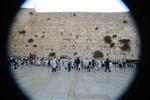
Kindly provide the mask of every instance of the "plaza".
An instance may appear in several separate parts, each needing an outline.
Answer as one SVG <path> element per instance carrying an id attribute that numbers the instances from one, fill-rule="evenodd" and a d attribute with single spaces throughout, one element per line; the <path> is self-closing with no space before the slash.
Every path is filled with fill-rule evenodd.
<path id="1" fill-rule="evenodd" d="M 62 68 L 61 70 L 56 72 L 52 72 L 51 68 L 50 68 L 46 66 L 25 66 L 23 65 L 14 70 L 12 70 L 12 74 L 16 80 L 16 81 L 25 94 L 31 98 L 31 100 L 115 100 L 119 98 L 128 88 L 135 76 L 137 68 L 119 68 L 113 67 L 115 68 L 110 68 L 112 72 L 104 72 L 105 68 L 102 68 L 98 71 L 93 71 L 89 72 L 84 70 L 76 71 L 77 70 L 72 70 L 69 72 Z"/>

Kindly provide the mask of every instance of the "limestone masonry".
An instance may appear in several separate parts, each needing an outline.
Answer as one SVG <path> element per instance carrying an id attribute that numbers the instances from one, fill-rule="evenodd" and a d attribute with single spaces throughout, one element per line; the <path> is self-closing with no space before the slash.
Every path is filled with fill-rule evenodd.
<path id="1" fill-rule="evenodd" d="M 49 13 L 39 13 L 32 9 L 21 9 L 17 15 L 11 28 L 8 45 L 9 51 L 9 56 L 15 56 L 20 57 L 24 56 L 28 57 L 30 52 L 35 53 L 39 57 L 47 57 L 49 53 L 53 50 L 56 52 L 56 56 L 58 57 L 62 55 L 66 55 L 72 57 L 74 52 L 77 52 L 77 56 L 86 57 L 92 57 L 94 51 L 99 50 L 104 53 L 104 59 L 108 57 L 111 59 L 125 58 L 135 60 L 137 60 L 139 56 L 140 45 L 140 41 L 138 36 L 138 32 L 135 25 L 133 20 L 129 12 L 119 13 L 111 13 L 77 12 L 71 12 Z M 119 48 L 123 45 L 118 41 L 121 39 L 130 39 L 129 45 L 131 49 L 128 51 L 123 51 Z M 104 38 L 106 36 L 110 36 L 114 45 L 113 47 L 110 47 L 110 44 L 105 43 Z"/>

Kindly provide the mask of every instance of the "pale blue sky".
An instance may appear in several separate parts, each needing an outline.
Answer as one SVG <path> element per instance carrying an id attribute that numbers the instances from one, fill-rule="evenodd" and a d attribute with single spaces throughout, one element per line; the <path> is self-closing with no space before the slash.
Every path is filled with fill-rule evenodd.
<path id="1" fill-rule="evenodd" d="M 129 11 L 129 10 L 124 3 L 120 0 L 26 0 L 26 2 L 20 7 L 25 8 L 36 8 L 34 9 L 38 12 L 125 12 Z"/>

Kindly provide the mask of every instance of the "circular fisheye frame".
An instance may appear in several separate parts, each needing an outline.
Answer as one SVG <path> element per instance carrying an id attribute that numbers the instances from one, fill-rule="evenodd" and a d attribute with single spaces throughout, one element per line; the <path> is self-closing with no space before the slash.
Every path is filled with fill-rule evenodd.
<path id="1" fill-rule="evenodd" d="M 137 65 L 139 61 L 140 40 L 136 26 L 132 17 L 130 11 L 124 12 L 56 12 L 41 12 L 33 8 L 20 8 L 10 29 L 10 34 L 8 38 L 8 57 L 10 64 L 10 68 L 12 75 L 16 81 L 18 85 L 30 98 L 37 99 L 55 99 L 59 98 L 61 99 L 72 98 L 87 99 L 85 98 L 100 99 L 116 99 L 120 97 L 127 89 L 130 85 L 135 77 L 138 69 Z M 109 74 L 106 72 L 109 71 Z"/>
<path id="2" fill-rule="evenodd" d="M 125 2 L 128 6 L 131 12 L 119 13 L 107 13 L 75 12 L 59 12 L 43 13 L 37 12 L 33 9 L 23 9 L 18 7 L 23 3 L 21 1 L 16 3 L 15 0 L 10 2 L 11 6 L 3 14 L 7 20 L 3 20 L 0 24 L 5 25 L 0 29 L 1 33 L 9 33 L 7 34 L 2 34 L 1 55 L 1 60 L 0 62 L 3 67 L 1 67 L 2 80 L 0 84 L 2 93 L 2 98 L 33 99 L 37 100 L 48 99 L 71 99 L 75 98 L 80 99 L 105 99 L 109 100 L 138 98 L 143 99 L 147 99 L 147 93 L 143 94 L 145 88 L 143 84 L 142 76 L 147 76 L 142 72 L 145 71 L 144 63 L 146 65 L 145 56 L 145 46 L 143 41 L 147 28 L 143 24 L 144 20 L 137 16 L 142 13 L 134 9 L 142 6 L 135 6 L 134 2 Z"/>

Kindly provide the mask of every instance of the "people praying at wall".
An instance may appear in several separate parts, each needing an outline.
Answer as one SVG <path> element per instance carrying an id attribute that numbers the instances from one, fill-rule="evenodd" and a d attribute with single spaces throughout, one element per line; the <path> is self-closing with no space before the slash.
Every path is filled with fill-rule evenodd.
<path id="1" fill-rule="evenodd" d="M 105 68 L 106 66 L 105 71 L 106 73 L 108 69 L 109 72 L 111 72 L 110 69 L 110 61 L 108 57 L 105 62 L 105 66 L 106 64 Z"/>
<path id="2" fill-rule="evenodd" d="M 56 58 L 54 57 L 52 61 L 52 72 L 56 72 L 57 63 L 56 62 Z"/>
<path id="3" fill-rule="evenodd" d="M 72 71 L 71 70 L 71 59 L 68 59 L 68 72 Z"/>
<path id="4" fill-rule="evenodd" d="M 58 56 L 56 60 L 56 57 L 52 58 L 41 57 L 37 57 L 34 59 L 30 60 L 30 58 L 24 57 L 10 57 L 9 59 L 8 57 L 8 62 L 12 70 L 13 69 L 17 69 L 20 67 L 18 66 L 25 67 L 35 67 L 33 68 L 46 66 L 50 69 L 52 69 L 52 72 L 60 71 L 64 70 L 69 72 L 72 71 L 89 71 L 87 72 L 96 71 L 100 71 L 100 69 L 103 69 L 102 64 L 103 64 L 105 72 L 109 71 L 110 73 L 111 71 L 110 69 L 114 70 L 114 68 L 118 68 L 119 65 L 119 68 L 128 68 L 128 67 L 132 68 L 136 68 L 137 64 L 137 61 L 136 63 L 134 62 L 129 63 L 129 60 L 127 63 L 126 59 L 119 59 L 118 62 L 113 62 L 108 59 L 110 58 L 108 58 L 105 60 L 94 59 L 88 58 L 81 58 L 77 57 L 71 58 L 60 58 Z"/>
<path id="5" fill-rule="evenodd" d="M 76 63 L 76 69 L 79 70 L 80 70 L 79 67 L 80 62 L 80 58 L 78 56 L 75 63 Z"/>

